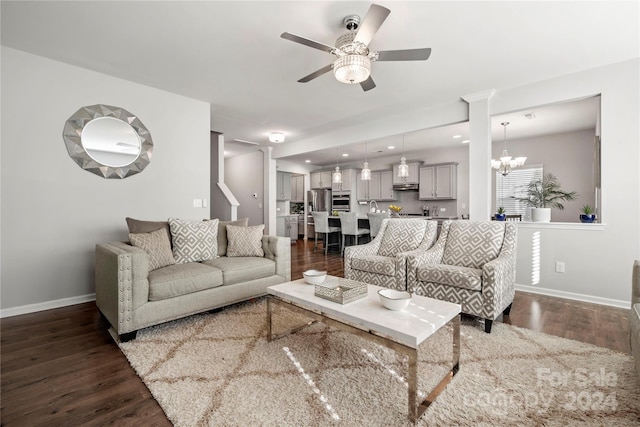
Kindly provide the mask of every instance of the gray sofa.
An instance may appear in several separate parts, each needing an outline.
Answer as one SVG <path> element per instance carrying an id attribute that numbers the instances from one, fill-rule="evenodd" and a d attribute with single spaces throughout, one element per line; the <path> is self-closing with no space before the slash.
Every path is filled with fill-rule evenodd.
<path id="1" fill-rule="evenodd" d="M 126 242 L 101 243 L 96 245 L 95 261 L 96 303 L 100 311 L 112 326 L 122 341 L 133 339 L 137 330 L 190 315 L 222 307 L 266 294 L 267 287 L 291 280 L 291 251 L 289 238 L 264 235 L 262 239 L 263 257 L 232 257 L 222 256 L 206 261 L 175 264 L 149 271 L 149 256 L 147 252 Z M 225 233 L 218 240 L 227 238 Z"/>
<path id="2" fill-rule="evenodd" d="M 633 265 L 632 282 L 632 296 L 630 318 L 630 341 L 631 351 L 634 358 L 637 372 L 640 377 L 640 260 L 636 260 Z"/>

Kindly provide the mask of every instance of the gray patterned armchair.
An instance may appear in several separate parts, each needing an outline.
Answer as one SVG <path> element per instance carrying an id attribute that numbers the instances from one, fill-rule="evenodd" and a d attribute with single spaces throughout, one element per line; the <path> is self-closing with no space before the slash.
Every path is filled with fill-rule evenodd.
<path id="1" fill-rule="evenodd" d="M 378 235 L 368 244 L 345 248 L 344 265 L 345 278 L 380 286 L 400 290 L 406 290 L 407 286 L 406 271 L 406 261 L 408 256 L 426 251 L 433 245 L 436 239 L 437 227 L 437 222 L 420 219 L 383 219 Z"/>
<path id="2" fill-rule="evenodd" d="M 493 321 L 502 313 L 508 316 L 515 293 L 516 256 L 517 246 L 517 224 L 505 222 L 456 220 L 458 221 L 444 221 L 438 241 L 430 250 L 407 258 L 407 290 L 411 293 L 460 304 L 462 313 L 473 315 L 485 319 L 485 332 L 490 333 Z"/>

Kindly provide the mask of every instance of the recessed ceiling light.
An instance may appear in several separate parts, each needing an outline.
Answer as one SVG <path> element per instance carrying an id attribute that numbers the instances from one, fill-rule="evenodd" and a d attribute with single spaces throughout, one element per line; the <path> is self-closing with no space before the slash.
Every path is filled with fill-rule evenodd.
<path id="1" fill-rule="evenodd" d="M 468 140 L 463 140 L 462 142 L 463 144 L 468 143 L 471 141 L 467 139 Z"/>
<path id="2" fill-rule="evenodd" d="M 342 155 L 343 157 L 347 157 L 350 155 L 347 153 L 343 153 Z"/>
<path id="3" fill-rule="evenodd" d="M 395 146 L 389 146 L 387 147 L 390 151 L 391 150 L 395 149 Z"/>
<path id="4" fill-rule="evenodd" d="M 308 159 L 304 161 L 306 162 L 304 163 L 309 163 L 312 161 Z"/>
<path id="5" fill-rule="evenodd" d="M 453 139 L 458 139 L 462 137 L 461 135 L 453 135 Z"/>

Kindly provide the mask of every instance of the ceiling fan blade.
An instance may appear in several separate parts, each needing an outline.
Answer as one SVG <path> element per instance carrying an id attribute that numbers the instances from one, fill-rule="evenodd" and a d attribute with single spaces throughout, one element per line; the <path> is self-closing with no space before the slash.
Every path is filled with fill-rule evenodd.
<path id="1" fill-rule="evenodd" d="M 368 79 L 360 83 L 361 87 L 362 87 L 363 91 L 367 91 L 372 89 L 376 87 L 376 85 L 370 75 L 368 78 Z"/>
<path id="2" fill-rule="evenodd" d="M 388 51 L 379 51 L 377 61 L 399 61 L 422 60 L 427 60 L 430 56 L 431 52 L 431 48 L 424 48 L 422 49 L 394 50 Z"/>
<path id="3" fill-rule="evenodd" d="M 281 34 L 281 38 L 282 38 L 314 48 L 320 50 L 330 53 L 333 53 L 336 49 L 335 47 L 331 46 L 309 39 L 291 33 L 285 32 Z"/>
<path id="4" fill-rule="evenodd" d="M 332 70 L 333 68 L 333 63 L 330 64 L 304 77 L 298 80 L 298 82 L 303 83 L 305 83 L 318 77 Z"/>
<path id="5" fill-rule="evenodd" d="M 368 45 L 391 11 L 384 7 L 374 4 L 372 4 L 364 18 L 354 40 L 368 46 Z"/>

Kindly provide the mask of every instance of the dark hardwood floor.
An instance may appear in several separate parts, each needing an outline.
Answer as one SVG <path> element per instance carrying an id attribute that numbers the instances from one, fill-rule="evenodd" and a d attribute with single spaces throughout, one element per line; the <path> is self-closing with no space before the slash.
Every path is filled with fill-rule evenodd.
<path id="1" fill-rule="evenodd" d="M 1 403 L 0 425 L 5 426 L 36 426 L 117 425 L 160 426 L 171 425 L 145 386 L 137 376 L 107 332 L 107 326 L 93 302 L 58 309 L 1 319 Z M 510 316 L 502 320 L 510 324 L 629 353 L 629 333 L 628 310 L 521 292 L 517 292 Z M 325 258 L 323 249 L 313 253 L 312 244 L 300 241 L 292 247 L 292 279 L 302 278 L 302 271 L 310 268 L 325 269 L 332 275 L 343 276 L 343 262 L 335 248 Z"/>

